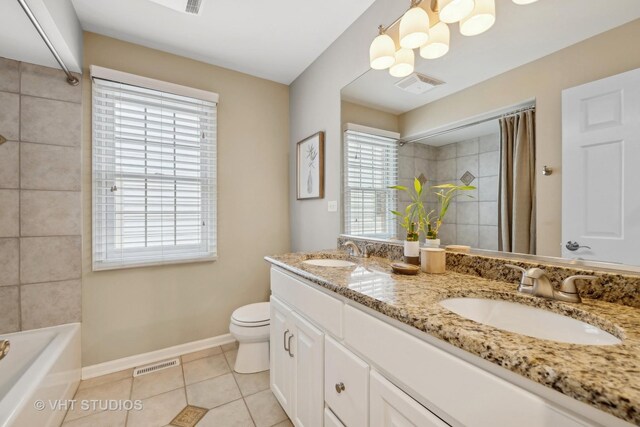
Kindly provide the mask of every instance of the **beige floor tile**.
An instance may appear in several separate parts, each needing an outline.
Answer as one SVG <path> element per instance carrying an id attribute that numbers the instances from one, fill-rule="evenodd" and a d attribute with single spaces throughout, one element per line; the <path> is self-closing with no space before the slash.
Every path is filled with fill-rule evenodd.
<path id="1" fill-rule="evenodd" d="M 274 425 L 273 427 L 293 427 L 293 423 L 288 419 L 286 420 Z"/>
<path id="2" fill-rule="evenodd" d="M 169 424 L 173 419 L 186 405 L 186 401 L 184 389 L 178 389 L 149 398 L 142 401 L 143 405 L 143 409 L 138 411 L 134 410 L 129 411 L 127 423 L 127 427 L 157 427 Z"/>
<path id="3" fill-rule="evenodd" d="M 171 368 L 165 369 L 152 373 L 133 378 L 132 399 L 144 399 L 173 390 L 184 387 L 184 381 L 183 377 L 182 366 L 176 366 Z"/>
<path id="4" fill-rule="evenodd" d="M 186 354 L 181 356 L 182 358 L 182 363 L 185 363 L 202 358 L 220 354 L 223 352 L 220 346 L 213 347 L 194 352 Z"/>
<path id="5" fill-rule="evenodd" d="M 231 370 L 235 369 L 234 368 L 235 362 L 237 355 L 238 350 L 236 349 L 224 353 L 224 355 L 228 363 Z"/>
<path id="6" fill-rule="evenodd" d="M 229 373 L 224 375 L 193 384 L 188 385 L 186 389 L 188 404 L 210 409 L 219 406 L 237 399 L 241 398 L 242 396 L 232 374 Z"/>
<path id="7" fill-rule="evenodd" d="M 104 411 L 99 413 L 67 422 L 63 423 L 62 427 L 125 427 L 127 411 Z"/>
<path id="8" fill-rule="evenodd" d="M 124 370 L 101 376 L 96 377 L 81 381 L 78 390 L 81 390 L 86 388 L 93 387 L 104 384 L 132 377 L 133 372 L 133 368 Z"/>
<path id="9" fill-rule="evenodd" d="M 246 397 L 245 400 L 254 421 L 257 427 L 270 427 L 280 422 L 287 420 L 287 416 L 270 390 L 266 390 Z"/>
<path id="10" fill-rule="evenodd" d="M 223 352 L 226 352 L 234 350 L 238 348 L 238 343 L 239 342 L 235 341 L 234 342 L 222 345 L 221 348 Z"/>
<path id="11" fill-rule="evenodd" d="M 241 399 L 218 407 L 209 411 L 201 421 L 197 425 L 197 427 L 253 427 L 254 424 L 243 400 Z"/>
<path id="12" fill-rule="evenodd" d="M 69 421 L 94 414 L 102 411 L 99 407 L 86 409 L 82 408 L 81 401 L 86 400 L 96 400 L 100 401 L 115 400 L 126 400 L 130 398 L 132 379 L 129 378 L 121 380 L 78 390 L 74 398 L 77 402 L 73 410 L 69 410 L 64 421 Z"/>
<path id="13" fill-rule="evenodd" d="M 223 355 L 217 355 L 195 360 L 184 364 L 183 368 L 186 384 L 190 384 L 225 374 L 230 372 L 230 370 Z"/>
<path id="14" fill-rule="evenodd" d="M 251 374 L 241 374 L 233 372 L 234 376 L 243 396 L 247 396 L 270 388 L 270 378 L 269 371 L 260 372 Z"/>

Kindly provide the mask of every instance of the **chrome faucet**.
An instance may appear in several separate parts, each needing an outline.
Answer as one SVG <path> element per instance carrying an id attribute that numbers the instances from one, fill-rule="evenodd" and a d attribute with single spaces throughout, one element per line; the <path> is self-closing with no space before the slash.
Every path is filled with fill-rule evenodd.
<path id="1" fill-rule="evenodd" d="M 369 256 L 368 253 L 366 246 L 365 247 L 364 251 L 361 251 L 357 245 L 352 241 L 351 240 L 343 243 L 342 246 L 350 249 L 349 254 L 355 257 L 367 258 Z"/>
<path id="2" fill-rule="evenodd" d="M 518 292 L 529 294 L 539 297 L 567 302 L 578 303 L 582 302 L 579 292 L 575 284 L 575 280 L 579 279 L 586 280 L 593 280 L 598 278 L 596 276 L 584 275 L 576 275 L 568 277 L 563 281 L 559 291 L 555 290 L 544 270 L 537 268 L 532 268 L 528 270 L 518 266 L 507 264 L 505 266 L 522 272 L 522 276 L 518 288 Z"/>
<path id="3" fill-rule="evenodd" d="M 10 341 L 8 340 L 0 340 L 0 360 L 1 360 L 9 353 L 10 347 Z"/>

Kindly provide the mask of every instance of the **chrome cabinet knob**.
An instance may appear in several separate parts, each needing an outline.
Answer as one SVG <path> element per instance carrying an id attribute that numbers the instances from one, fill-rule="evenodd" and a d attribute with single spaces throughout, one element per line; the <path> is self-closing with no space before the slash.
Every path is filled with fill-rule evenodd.
<path id="1" fill-rule="evenodd" d="M 345 386 L 343 382 L 340 382 L 335 385 L 336 392 L 339 394 L 343 391 L 345 390 Z"/>

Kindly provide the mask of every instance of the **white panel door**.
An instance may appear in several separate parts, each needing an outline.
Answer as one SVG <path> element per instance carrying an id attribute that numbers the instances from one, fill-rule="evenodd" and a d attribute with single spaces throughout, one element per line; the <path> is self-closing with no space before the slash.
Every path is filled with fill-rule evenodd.
<path id="1" fill-rule="evenodd" d="M 370 381 L 370 427 L 448 427 L 448 425 L 393 384 L 376 372 L 372 371 Z"/>
<path id="2" fill-rule="evenodd" d="M 294 327 L 291 351 L 294 360 L 293 389 L 294 398 L 292 400 L 293 407 L 292 414 L 292 421 L 296 427 L 321 427 L 323 423 L 324 395 L 323 385 L 324 371 L 324 334 L 294 312 L 292 312 L 292 319 Z"/>
<path id="3" fill-rule="evenodd" d="M 293 375 L 293 357 L 289 354 L 288 347 L 293 328 L 290 323 L 291 310 L 275 297 L 271 295 L 270 304 L 270 381 L 271 389 L 277 399 L 287 414 L 291 417 L 292 411 L 292 406 L 291 402 L 293 394 L 292 391 L 293 383 L 292 379 Z"/>
<path id="4" fill-rule="evenodd" d="M 638 69 L 569 89 L 562 92 L 563 148 L 563 173 L 562 248 L 564 257 L 606 261 L 638 265 L 640 261 L 640 149 L 640 69 Z"/>

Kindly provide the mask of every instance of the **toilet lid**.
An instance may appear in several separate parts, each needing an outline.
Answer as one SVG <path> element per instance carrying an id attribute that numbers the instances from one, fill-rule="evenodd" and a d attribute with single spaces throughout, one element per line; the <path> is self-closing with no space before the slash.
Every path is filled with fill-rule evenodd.
<path id="1" fill-rule="evenodd" d="M 270 319 L 270 315 L 269 302 L 264 302 L 251 304 L 238 308 L 233 312 L 231 317 L 234 322 L 238 324 L 253 326 L 261 326 L 268 323 Z"/>

